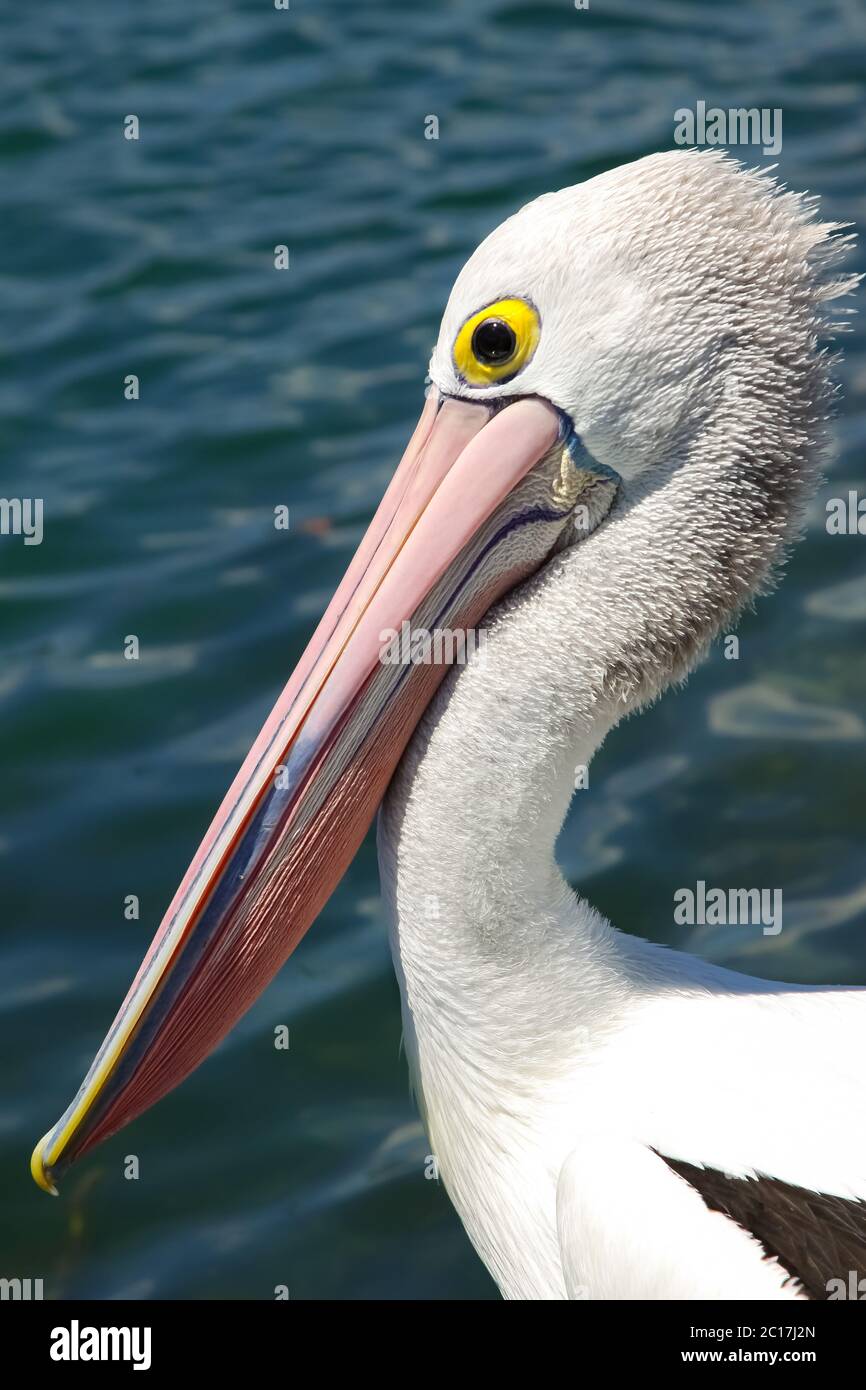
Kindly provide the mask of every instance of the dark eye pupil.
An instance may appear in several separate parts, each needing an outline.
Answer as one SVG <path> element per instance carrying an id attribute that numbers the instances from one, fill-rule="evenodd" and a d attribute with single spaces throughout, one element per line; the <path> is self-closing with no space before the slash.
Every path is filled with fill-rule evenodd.
<path id="1" fill-rule="evenodd" d="M 507 361 L 513 354 L 516 348 L 516 335 L 508 323 L 498 318 L 491 318 L 483 321 L 476 328 L 472 337 L 472 350 L 477 360 L 482 363 L 492 365 Z"/>

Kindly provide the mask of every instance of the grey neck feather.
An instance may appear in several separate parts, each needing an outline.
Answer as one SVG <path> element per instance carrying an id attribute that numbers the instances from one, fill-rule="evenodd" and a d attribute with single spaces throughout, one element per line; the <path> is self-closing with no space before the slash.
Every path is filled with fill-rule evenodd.
<path id="1" fill-rule="evenodd" d="M 379 837 L 383 887 L 396 926 L 398 967 L 411 974 L 415 1000 L 428 995 L 432 1016 L 470 1015 L 496 989 L 515 987 L 514 1004 L 526 1016 L 533 1004 L 558 1027 L 549 991 L 555 977 L 581 982 L 585 995 L 604 988 L 616 966 L 616 934 L 587 904 L 577 903 L 555 865 L 554 848 L 575 784 L 575 767 L 588 764 L 604 736 L 619 720 L 686 675 L 718 632 L 769 579 L 798 527 L 804 499 L 814 485 L 821 430 L 815 419 L 788 412 L 772 448 L 758 407 L 734 440 L 710 418 L 698 438 L 680 449 L 675 462 L 661 463 L 622 489 L 608 517 L 594 533 L 570 546 L 487 616 L 484 655 L 449 675 L 419 725 L 382 806 Z"/>

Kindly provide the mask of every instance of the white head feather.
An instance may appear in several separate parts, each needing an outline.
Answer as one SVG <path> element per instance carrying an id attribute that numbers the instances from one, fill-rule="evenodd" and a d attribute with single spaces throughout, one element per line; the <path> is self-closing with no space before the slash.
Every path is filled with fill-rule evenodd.
<path id="1" fill-rule="evenodd" d="M 430 365 L 431 378 L 445 393 L 488 397 L 540 394 L 567 413 L 588 450 L 627 479 L 671 453 L 719 413 L 735 416 L 752 405 L 765 407 L 770 397 L 789 400 L 792 414 L 816 416 L 827 401 L 818 379 L 826 364 L 816 361 L 815 340 L 826 328 L 825 305 L 852 287 L 852 278 L 832 280 L 825 273 L 845 245 L 835 226 L 818 221 L 814 201 L 781 190 L 765 172 L 747 172 L 721 151 L 678 151 L 650 156 L 578 185 L 539 197 L 497 227 L 466 262 L 452 289 Z M 537 353 L 517 378 L 503 385 L 471 389 L 458 378 L 451 353 L 461 322 L 478 309 L 509 294 L 528 297 L 539 309 L 543 327 Z"/>

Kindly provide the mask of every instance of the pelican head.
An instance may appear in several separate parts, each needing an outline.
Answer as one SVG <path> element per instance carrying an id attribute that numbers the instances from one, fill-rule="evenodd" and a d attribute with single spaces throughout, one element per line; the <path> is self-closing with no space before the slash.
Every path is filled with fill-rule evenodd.
<path id="1" fill-rule="evenodd" d="M 469 259 L 453 286 L 430 365 L 431 389 L 402 461 L 336 595 L 222 803 L 73 1102 L 35 1149 L 31 1169 L 48 1191 L 69 1164 L 155 1102 L 201 1062 L 263 990 L 322 908 L 357 850 L 404 751 L 455 650 L 410 644 L 411 659 L 393 659 L 392 633 L 473 630 L 501 597 L 631 508 L 644 507 L 647 533 L 661 546 L 645 563 L 663 565 L 668 552 L 703 547 L 718 587 L 699 596 L 707 624 L 754 588 L 795 525 L 803 495 L 813 480 L 829 396 L 826 360 L 816 348 L 828 300 L 849 287 L 824 273 L 839 248 L 810 205 L 717 153 L 679 152 L 649 157 L 578 186 L 538 198 L 496 229 Z M 692 480 L 682 533 L 658 519 L 652 501 L 684 475 Z"/>
<path id="2" fill-rule="evenodd" d="M 837 228 L 819 221 L 812 201 L 781 190 L 765 172 L 746 171 L 724 153 L 691 151 L 653 155 L 582 184 L 539 197 L 493 230 L 458 274 L 445 311 L 429 374 L 444 395 L 501 402 L 517 396 L 540 396 L 561 411 L 594 459 L 631 481 L 660 463 L 684 462 L 690 446 L 716 420 L 735 446 L 753 408 L 773 412 L 762 439 L 776 445 L 775 465 L 789 474 L 801 470 L 813 439 L 805 427 L 828 402 L 826 362 L 815 350 L 816 338 L 826 335 L 826 301 L 850 290 L 851 279 L 832 280 L 825 273 L 846 240 L 829 235 Z M 470 330 L 477 320 L 499 312 L 512 322 L 520 343 L 515 356 L 489 368 L 472 361 Z"/>

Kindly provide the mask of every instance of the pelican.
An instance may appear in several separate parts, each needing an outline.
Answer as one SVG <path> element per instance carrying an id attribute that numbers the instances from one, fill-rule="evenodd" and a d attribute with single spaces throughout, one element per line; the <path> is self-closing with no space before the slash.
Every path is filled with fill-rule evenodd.
<path id="1" fill-rule="evenodd" d="M 336 886 L 379 808 L 378 849 L 411 1076 L 439 1172 L 474 1246 L 507 1299 L 820 1299 L 852 1270 L 866 1272 L 866 998 L 862 989 L 794 986 L 747 977 L 648 942 L 643 919 L 619 932 L 562 878 L 554 848 L 581 767 L 618 723 L 685 676 L 752 597 L 772 584 L 817 484 L 832 401 L 829 304 L 855 284 L 836 268 L 849 240 L 807 200 L 714 150 L 656 154 L 529 203 L 493 231 L 460 271 L 444 312 L 421 420 L 355 558 L 204 837 L 77 1096 L 32 1155 L 35 1181 L 51 1192 L 67 1167 L 164 1095 L 205 1058 L 275 975 Z M 485 633 L 465 661 L 430 651 L 431 632 Z M 409 624 L 409 653 L 392 639 Z"/>

